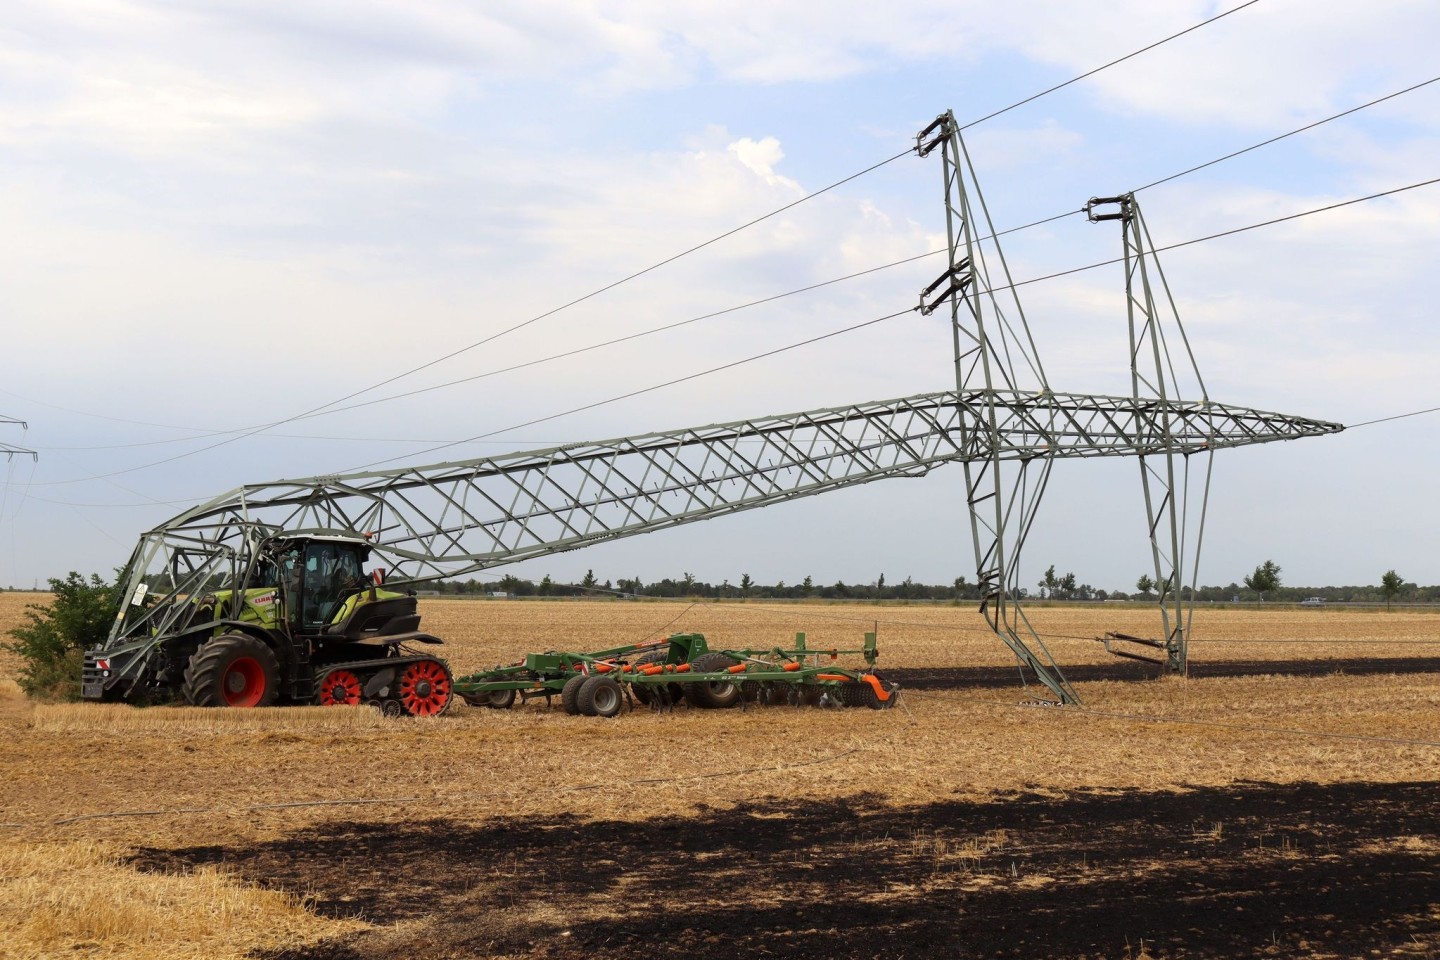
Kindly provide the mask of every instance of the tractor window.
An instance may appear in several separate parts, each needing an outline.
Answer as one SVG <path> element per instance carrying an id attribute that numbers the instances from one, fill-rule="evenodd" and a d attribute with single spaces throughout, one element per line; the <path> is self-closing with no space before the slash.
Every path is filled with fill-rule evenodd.
<path id="1" fill-rule="evenodd" d="M 360 559 L 355 550 L 344 545 L 331 543 L 312 543 L 306 548 L 304 582 L 303 619 L 306 624 L 328 624 L 338 609 L 343 596 L 363 582 L 363 572 Z"/>

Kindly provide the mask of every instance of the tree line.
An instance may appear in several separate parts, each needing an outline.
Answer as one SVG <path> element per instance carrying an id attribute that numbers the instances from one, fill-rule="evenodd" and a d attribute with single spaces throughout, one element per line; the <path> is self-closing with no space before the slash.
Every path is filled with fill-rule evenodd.
<path id="1" fill-rule="evenodd" d="M 590 569 L 580 583 L 557 582 L 547 575 L 538 581 L 507 575 L 497 580 L 455 580 L 426 585 L 442 595 L 482 595 L 495 592 L 517 597 L 638 596 L 667 598 L 734 599 L 911 600 L 980 600 L 979 586 L 960 575 L 948 584 L 921 584 L 908 576 L 897 582 L 881 573 L 870 583 L 816 583 L 810 575 L 793 582 L 759 583 L 748 573 L 716 583 L 701 580 L 689 573 L 647 582 L 636 576 L 601 580 Z M 1180 588 L 1182 597 L 1204 602 L 1257 601 L 1295 602 L 1314 597 L 1334 602 L 1440 602 L 1440 586 L 1421 587 L 1389 569 L 1376 585 L 1286 586 L 1281 581 L 1282 570 L 1273 560 L 1265 560 L 1254 572 L 1228 584 Z M 1134 591 L 1108 590 L 1080 581 L 1073 572 L 1059 573 L 1052 564 L 1033 588 L 1020 588 L 1021 598 L 1069 601 L 1156 600 L 1162 587 L 1149 573 L 1139 576 Z"/>

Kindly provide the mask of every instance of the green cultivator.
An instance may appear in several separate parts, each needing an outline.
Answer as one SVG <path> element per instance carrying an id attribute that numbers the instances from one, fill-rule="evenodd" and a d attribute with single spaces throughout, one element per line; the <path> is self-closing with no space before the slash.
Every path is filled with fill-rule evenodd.
<path id="1" fill-rule="evenodd" d="M 661 709 L 683 701 L 700 708 L 721 709 L 751 704 L 891 708 L 898 699 L 898 685 L 883 681 L 873 670 L 877 655 L 875 633 L 866 633 L 862 649 L 808 649 L 804 633 L 797 634 L 793 649 L 711 649 L 702 634 L 692 633 L 590 653 L 552 652 L 528 655 L 516 664 L 503 666 L 455 680 L 454 691 L 472 705 L 503 709 L 521 700 L 558 697 L 566 713 L 610 717 L 620 713 L 627 701 Z M 841 655 L 862 655 L 868 667 L 862 671 L 833 666 Z"/>

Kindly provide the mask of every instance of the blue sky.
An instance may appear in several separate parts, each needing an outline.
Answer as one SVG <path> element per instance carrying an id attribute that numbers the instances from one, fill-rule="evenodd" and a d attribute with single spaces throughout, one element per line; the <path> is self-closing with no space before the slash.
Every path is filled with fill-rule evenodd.
<path id="1" fill-rule="evenodd" d="M 337 470 L 519 423 L 905 308 L 936 270 L 931 260 L 558 363 L 292 424 L 204 452 L 206 433 L 288 417 L 394 375 L 588 292 L 897 152 L 942 109 L 969 121 L 1199 21 L 1229 6 L 1196 2 L 956 3 L 808 4 L 512 3 L 76 2 L 8 3 L 0 16 L 1 413 L 29 421 L 28 433 L 0 426 L 0 439 L 40 450 L 40 464 L 9 463 L 0 511 L 0 585 L 120 564 L 138 533 L 193 502 L 241 483 Z M 1127 190 L 1434 76 L 1440 14 L 1429 2 L 1262 2 L 966 133 L 991 210 L 1002 228 L 1077 208 L 1090 196 Z M 1440 404 L 1434 375 L 1440 186 L 1175 251 L 1162 259 L 1214 399 L 1351 423 Z M 1436 584 L 1435 419 L 1420 417 L 1308 442 L 1238 450 L 1219 457 L 1201 581 L 1227 583 L 1272 557 L 1294 584 L 1376 582 L 1384 569 Z M 376 392 L 375 397 L 467 376 L 795 288 L 932 249 L 942 236 L 938 162 L 910 157 L 631 284 Z M 973 573 L 956 469 L 892 482 L 532 563 L 521 574 L 723 578 L 942 581 Z M 1440 165 L 1440 83 L 1140 195 L 1156 243 L 1171 243 L 1434 177 Z M 915 317 L 447 453 L 476 455 L 948 388 L 948 332 L 940 318 Z M 1060 463 L 1026 559 L 1032 583 L 1050 562 L 1100 587 L 1128 587 L 1149 562 L 1134 463 Z M 1121 274 L 1113 267 L 1025 288 L 1026 309 L 1056 390 L 1122 393 L 1126 382 Z M 1015 276 L 1034 276 L 1116 256 L 1116 230 L 1074 217 L 1006 238 Z"/>

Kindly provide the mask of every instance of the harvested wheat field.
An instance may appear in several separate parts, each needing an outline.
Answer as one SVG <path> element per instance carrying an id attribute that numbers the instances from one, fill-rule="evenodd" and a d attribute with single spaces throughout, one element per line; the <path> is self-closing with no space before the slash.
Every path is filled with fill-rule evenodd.
<path id="1" fill-rule="evenodd" d="M 814 646 L 857 646 L 863 631 L 878 628 L 882 673 L 903 683 L 902 708 L 885 711 L 768 707 L 736 711 L 630 711 L 613 720 L 567 716 L 540 701 L 505 712 L 457 705 L 438 719 L 384 719 L 364 708 L 286 708 L 252 711 L 27 704 L 11 680 L 16 663 L 0 658 L 0 820 L 9 838 L 0 862 L 0 956 L 357 958 L 542 957 L 1323 957 L 1440 955 L 1440 825 L 1434 802 L 1440 759 L 1440 616 L 1413 612 L 1216 608 L 1197 611 L 1190 679 L 1156 677 L 1154 668 L 1109 656 L 1092 638 L 1107 630 L 1154 635 L 1154 613 L 1122 605 L 1035 608 L 1031 618 L 1085 701 L 1082 709 L 1035 706 L 1044 689 L 1021 688 L 1012 660 L 970 606 L 737 603 L 424 601 L 422 611 L 458 675 L 536 650 L 602 648 L 685 629 L 724 647 L 783 644 L 803 629 Z M 17 622 L 24 597 L 0 593 L 0 632 Z"/>

